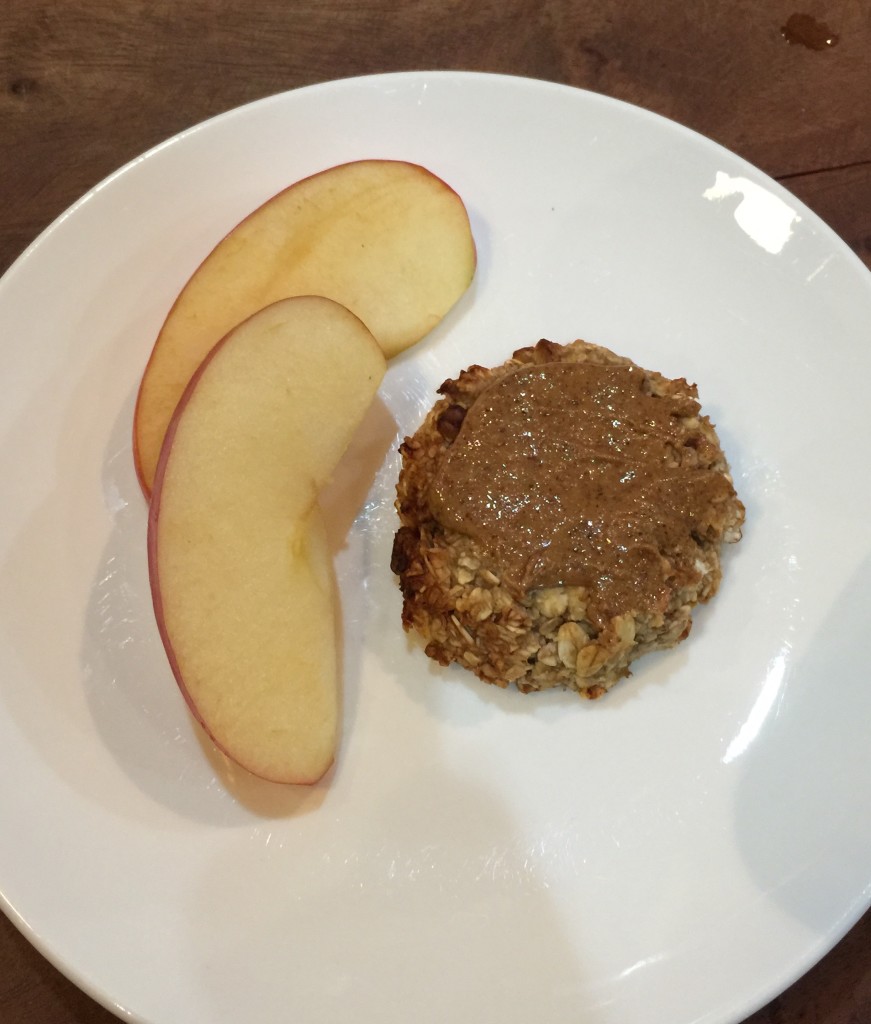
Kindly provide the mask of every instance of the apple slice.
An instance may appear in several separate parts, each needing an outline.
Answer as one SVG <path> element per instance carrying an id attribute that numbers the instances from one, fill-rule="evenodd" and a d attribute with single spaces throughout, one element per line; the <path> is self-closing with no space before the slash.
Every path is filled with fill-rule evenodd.
<path id="1" fill-rule="evenodd" d="M 186 388 L 170 424 L 157 469 L 148 525 L 148 562 L 156 618 L 173 673 L 193 713 L 221 751 L 254 774 L 280 783 L 314 783 L 330 768 L 337 744 L 339 696 L 331 561 L 316 497 L 336 466 L 377 391 L 386 366 L 383 353 L 366 326 L 347 309 L 327 298 L 308 296 L 279 301 L 254 314 L 222 339 L 204 360 Z"/>
<path id="2" fill-rule="evenodd" d="M 266 202 L 228 234 L 197 269 L 178 296 L 159 333 L 140 386 L 134 421 L 134 450 L 137 472 L 145 494 L 149 495 L 164 433 L 185 385 L 215 341 L 257 310 L 284 297 L 314 293 L 332 298 L 356 313 L 374 334 L 388 357 L 415 343 L 437 324 L 472 282 L 477 258 L 467 213 L 459 196 L 442 180 L 418 165 L 388 160 L 369 160 L 344 164 L 302 180 Z"/>

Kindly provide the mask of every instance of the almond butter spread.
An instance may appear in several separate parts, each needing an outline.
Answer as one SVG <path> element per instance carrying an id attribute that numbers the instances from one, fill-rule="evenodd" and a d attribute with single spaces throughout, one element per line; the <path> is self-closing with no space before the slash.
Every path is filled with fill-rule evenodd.
<path id="1" fill-rule="evenodd" d="M 675 587 L 697 580 L 696 555 L 699 543 L 709 538 L 712 515 L 736 497 L 728 475 L 712 467 L 717 447 L 699 427 L 700 404 L 687 394 L 653 394 L 644 370 L 634 365 L 581 362 L 550 362 L 519 367 L 488 384 L 463 416 L 455 437 L 435 471 L 429 494 L 433 517 L 444 527 L 473 538 L 501 569 L 504 584 L 518 595 L 543 587 L 580 586 L 595 590 L 599 619 L 627 607 L 642 611 L 661 611 Z"/>

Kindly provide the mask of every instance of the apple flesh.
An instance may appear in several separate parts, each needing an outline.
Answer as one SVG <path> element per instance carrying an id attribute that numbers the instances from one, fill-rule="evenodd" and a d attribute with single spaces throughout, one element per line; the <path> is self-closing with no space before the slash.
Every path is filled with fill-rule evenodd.
<path id="1" fill-rule="evenodd" d="M 160 330 L 140 385 L 134 420 L 134 457 L 144 494 L 149 495 L 165 431 L 185 386 L 215 341 L 257 310 L 285 297 L 309 294 L 330 297 L 353 311 L 371 329 L 388 358 L 416 342 L 434 327 L 468 287 L 475 273 L 476 254 L 467 213 L 459 196 L 439 178 L 418 165 L 392 160 L 364 160 L 341 165 L 299 181 L 260 206 L 223 239 L 194 273 L 177 298 Z"/>
<path id="2" fill-rule="evenodd" d="M 256 776 L 284 783 L 314 783 L 327 771 L 334 758 L 338 737 L 339 702 L 332 565 L 317 499 L 373 399 L 387 366 L 382 351 L 365 325 L 344 307 L 326 298 L 307 296 L 276 302 L 245 320 L 215 346 L 188 383 L 169 426 L 156 473 L 148 527 L 149 572 L 157 623 L 175 677 L 193 713 L 219 748 Z"/>

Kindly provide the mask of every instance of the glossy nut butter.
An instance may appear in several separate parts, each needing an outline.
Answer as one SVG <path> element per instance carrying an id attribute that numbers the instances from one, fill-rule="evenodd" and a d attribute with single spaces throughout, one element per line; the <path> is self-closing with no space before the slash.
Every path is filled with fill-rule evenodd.
<path id="1" fill-rule="evenodd" d="M 430 502 L 439 523 L 476 539 L 502 569 L 504 581 L 518 592 L 563 584 L 596 587 L 601 609 L 661 610 L 674 588 L 698 579 L 694 555 L 703 540 L 718 541 L 717 512 L 736 497 L 711 428 L 702 429 L 694 387 L 657 388 L 645 371 L 632 364 L 604 365 L 591 362 L 550 362 L 521 366 L 493 380 L 468 409 L 431 485 Z"/>

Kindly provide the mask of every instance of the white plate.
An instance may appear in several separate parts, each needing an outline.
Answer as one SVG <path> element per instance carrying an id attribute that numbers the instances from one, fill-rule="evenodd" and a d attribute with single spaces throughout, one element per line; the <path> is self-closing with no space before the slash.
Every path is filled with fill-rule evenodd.
<path id="1" fill-rule="evenodd" d="M 457 73 L 413 73 L 335 82 L 268 99 L 213 120 L 144 155 L 92 191 L 33 244 L 0 284 L 0 476 L 3 480 L 0 615 L 0 883 L 7 913 L 60 968 L 105 1005 L 150 1024 L 308 1021 L 677 1024 L 739 1021 L 813 964 L 859 918 L 871 895 L 871 758 L 869 754 L 871 541 L 868 475 L 871 277 L 841 241 L 793 197 L 737 157 L 683 128 L 603 97 L 541 82 Z M 359 457 L 374 483 L 337 559 L 345 624 L 345 731 L 337 769 L 315 789 L 284 789 L 237 776 L 201 740 L 172 681 L 153 620 L 145 569 L 145 507 L 131 467 L 130 434 L 135 389 L 157 328 L 175 293 L 210 246 L 257 204 L 293 180 L 344 160 L 375 156 L 417 160 L 445 178 L 468 202 L 481 259 L 475 285 L 431 337 L 391 366 Z M 693 378 L 719 430 L 749 515 L 744 540 L 727 558 L 724 587 L 681 649 L 648 659 L 606 699 L 590 704 L 560 693 L 526 697 L 429 664 L 399 630 L 400 595 L 388 567 L 397 438 L 416 427 L 439 382 L 470 362 L 494 363 L 543 335 L 562 342 L 582 335 L 668 374 Z M 341 486 L 332 492 L 334 534 L 340 542 L 351 508 Z"/>

